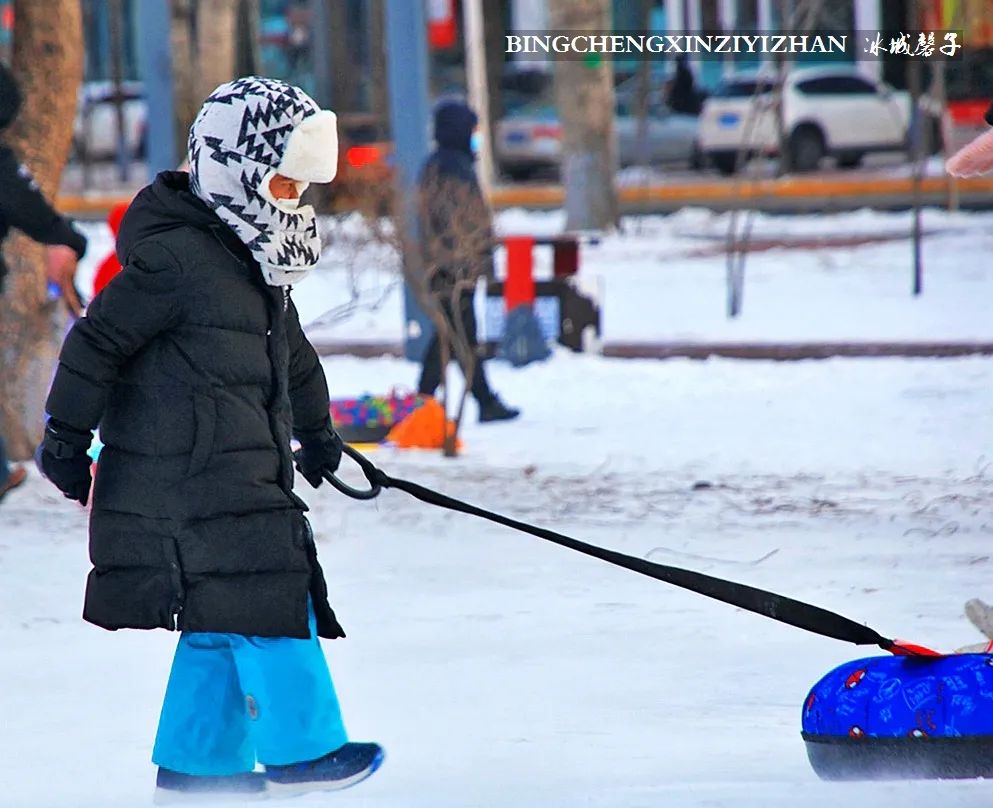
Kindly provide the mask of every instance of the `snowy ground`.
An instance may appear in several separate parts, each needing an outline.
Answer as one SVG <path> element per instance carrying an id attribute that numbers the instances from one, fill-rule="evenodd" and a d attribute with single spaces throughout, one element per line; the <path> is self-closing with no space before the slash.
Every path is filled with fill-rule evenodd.
<path id="1" fill-rule="evenodd" d="M 382 741 L 389 756 L 380 774 L 352 791 L 285 802 L 289 805 L 488 807 L 783 806 L 989 806 L 993 785 L 983 782 L 826 785 L 814 778 L 799 735 L 800 707 L 809 686 L 832 666 L 870 651 L 809 635 L 462 515 L 446 514 L 391 491 L 372 505 L 306 489 L 335 606 L 350 638 L 326 645 L 353 737 Z M 492 363 L 493 386 L 525 412 L 517 424 L 477 426 L 472 407 L 461 460 L 378 449 L 374 459 L 392 473 L 594 542 L 793 595 L 863 620 L 881 632 L 948 649 L 977 639 L 961 614 L 962 601 L 973 595 L 991 597 L 993 366 L 992 360 L 837 360 L 795 363 L 708 361 L 639 362 L 557 355 L 552 362 L 518 371 Z M 104 632 L 79 621 L 86 562 L 85 514 L 35 477 L 0 507 L 0 694 L 0 803 L 18 808 L 131 808 L 149 803 L 153 773 L 148 757 L 175 637 L 163 632 Z M 336 359 L 325 364 L 332 389 L 342 394 L 413 382 L 416 368 L 401 361 Z M 709 490 L 691 490 L 699 479 L 713 483 Z"/>
<path id="2" fill-rule="evenodd" d="M 734 321 L 726 317 L 726 263 L 723 250 L 731 215 L 690 209 L 673 215 L 625 218 L 623 232 L 582 247 L 580 281 L 585 289 L 596 291 L 603 305 L 603 341 L 784 341 L 993 340 L 988 303 L 993 297 L 993 269 L 987 259 L 993 249 L 993 215 L 986 213 L 950 213 L 931 209 L 924 212 L 924 295 L 912 297 L 911 215 L 904 213 L 859 212 L 826 216 L 755 216 L 750 223 L 752 240 L 807 244 L 803 249 L 784 246 L 749 254 L 745 266 L 744 309 Z M 319 271 L 301 287 L 298 305 L 305 323 L 316 319 L 333 307 L 328 302 L 354 297 L 359 306 L 350 318 L 313 329 L 323 340 L 399 342 L 402 331 L 402 300 L 390 260 L 380 251 L 358 252 L 350 245 L 355 229 L 345 226 Z M 563 231 L 562 212 L 539 213 L 511 209 L 496 217 L 501 234 L 551 234 Z M 551 249 L 537 248 L 535 270 L 538 278 L 550 276 Z M 832 247 L 836 242 L 855 238 L 875 239 L 868 244 Z M 480 296 L 476 305 L 482 322 L 483 303 Z M 812 249 L 808 244 L 819 239 L 825 246 Z"/>
<path id="3" fill-rule="evenodd" d="M 993 340 L 993 319 L 989 315 L 989 302 L 993 297 L 993 213 L 951 213 L 929 208 L 924 214 L 924 295 L 915 299 L 911 294 L 912 255 L 909 239 L 910 213 L 859 212 L 816 216 L 755 216 L 750 227 L 753 239 L 794 243 L 823 239 L 827 246 L 818 249 L 779 247 L 747 256 L 743 315 L 733 321 L 726 318 L 725 260 L 721 251 L 731 216 L 692 208 L 670 216 L 626 217 L 623 232 L 582 248 L 580 282 L 602 297 L 604 341 L 642 341 Z M 400 342 L 403 328 L 402 302 L 395 261 L 386 249 L 362 247 L 358 221 L 326 221 L 324 229 L 333 242 L 322 265 L 297 290 L 295 298 L 305 324 L 324 318 L 310 333 L 321 340 Z M 563 231 L 564 217 L 561 212 L 538 213 L 512 209 L 497 215 L 497 230 L 503 234 L 551 234 Z M 95 241 L 79 275 L 85 290 L 94 266 L 111 247 L 104 225 L 86 228 Z M 537 277 L 550 276 L 550 248 L 535 251 Z M 831 242 L 856 237 L 880 239 L 860 246 L 830 246 Z M 476 302 L 482 322 L 483 304 Z"/>
<path id="4" fill-rule="evenodd" d="M 557 807 L 707 806 L 989 806 L 993 792 L 987 782 L 824 785 L 810 771 L 799 732 L 801 704 L 809 686 L 832 666 L 870 651 L 815 637 L 464 516 L 444 513 L 390 491 L 374 504 L 352 502 L 326 489 L 300 491 L 309 500 L 335 605 L 350 638 L 326 645 L 353 737 L 380 740 L 389 754 L 382 772 L 352 792 L 294 800 L 286 805 Z M 835 360 L 797 363 L 612 361 L 560 352 L 550 362 L 519 371 L 491 362 L 492 385 L 525 415 L 514 424 L 478 426 L 471 406 L 460 460 L 378 449 L 374 458 L 390 472 L 595 543 L 783 592 L 865 621 L 881 632 L 947 649 L 978 640 L 960 613 L 967 596 L 990 597 L 993 478 L 993 360 Z M 991 339 L 993 215 L 926 212 L 925 296 L 909 297 L 910 251 L 906 239 L 827 249 L 774 249 L 748 258 L 744 316 L 733 322 L 724 319 L 724 260 L 716 254 L 729 218 L 691 209 L 675 215 L 625 220 L 625 233 L 583 248 L 583 281 L 602 288 L 606 340 Z M 0 507 L 0 705 L 0 804 L 22 808 L 131 808 L 149 803 L 154 772 L 148 758 L 175 638 L 163 632 L 104 632 L 82 623 L 79 616 L 86 570 L 85 515 L 35 476 Z M 355 297 L 348 317 L 313 330 L 325 339 L 399 341 L 401 303 L 389 254 L 354 249 L 346 221 L 320 270 L 294 295 L 306 322 Z M 908 232 L 909 215 L 862 212 L 834 216 L 756 217 L 753 234 L 762 239 L 885 237 Z M 327 360 L 331 391 L 342 396 L 414 384 L 418 368 L 401 360 Z M 502 233 L 560 232 L 562 215 L 507 211 L 497 218 Z M 81 271 L 83 287 L 110 244 L 105 227 L 88 227 L 94 245 Z M 548 272 L 548 256 L 538 251 L 538 273 Z"/>

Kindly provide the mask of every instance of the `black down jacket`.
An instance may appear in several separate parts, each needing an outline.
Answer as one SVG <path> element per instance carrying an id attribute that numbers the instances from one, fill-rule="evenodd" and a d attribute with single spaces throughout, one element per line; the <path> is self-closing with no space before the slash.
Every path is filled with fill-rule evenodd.
<path id="1" fill-rule="evenodd" d="M 301 501 L 292 491 L 291 430 L 300 438 L 330 428 L 326 380 L 314 350 L 303 334 L 289 292 L 265 284 L 259 268 L 236 234 L 189 191 L 188 174 L 167 171 L 138 195 L 124 218 L 117 246 L 123 270 L 94 301 L 66 338 L 46 408 L 53 418 L 84 431 L 99 426 L 103 447 L 94 484 L 90 531 L 90 571 L 83 618 L 104 628 L 157 628 L 303 638 L 308 636 L 307 599 L 312 597 L 321 637 L 345 636 L 327 602 L 327 591 Z"/>

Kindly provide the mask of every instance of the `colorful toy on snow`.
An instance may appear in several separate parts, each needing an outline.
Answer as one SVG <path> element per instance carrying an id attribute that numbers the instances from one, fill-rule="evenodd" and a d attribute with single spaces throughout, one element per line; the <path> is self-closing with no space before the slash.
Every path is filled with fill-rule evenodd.
<path id="1" fill-rule="evenodd" d="M 387 395 L 381 396 L 367 394 L 356 398 L 331 400 L 330 411 L 335 428 L 346 443 L 376 443 L 385 441 L 398 448 L 442 448 L 446 431 L 450 434 L 454 428 L 453 422 L 446 419 L 442 405 L 434 397 L 412 394 L 399 395 L 394 390 Z"/>

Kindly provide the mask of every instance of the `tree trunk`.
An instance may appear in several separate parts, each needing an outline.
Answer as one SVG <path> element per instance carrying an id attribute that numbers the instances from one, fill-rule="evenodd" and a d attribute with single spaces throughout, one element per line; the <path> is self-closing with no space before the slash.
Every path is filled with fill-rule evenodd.
<path id="1" fill-rule="evenodd" d="M 615 180 L 617 160 L 614 130 L 614 100 L 612 63 L 607 59 L 591 57 L 582 61 L 560 60 L 555 63 L 554 85 L 563 133 L 561 174 L 566 197 L 567 229 L 611 229 L 618 224 L 618 207 Z M 550 29 L 603 33 L 610 31 L 610 0 L 550 0 Z"/>
<path id="2" fill-rule="evenodd" d="M 78 88 L 82 78 L 83 62 L 81 11 L 79 0 L 49 0 L 45 4 L 30 0 L 17 0 L 14 5 L 14 38 L 12 68 L 21 85 L 24 101 L 18 120 L 5 135 L 5 140 L 32 172 L 42 192 L 51 200 L 55 195 L 70 147 Z M 9 270 L 0 319 L 0 375 L 3 393 L 0 397 L 0 433 L 6 440 L 8 452 L 13 460 L 29 458 L 42 434 L 44 400 L 64 328 L 64 312 L 47 298 L 47 279 L 43 248 L 18 233 L 7 242 L 4 251 Z"/>
<path id="3" fill-rule="evenodd" d="M 189 131 L 203 99 L 197 96 L 197 63 L 194 45 L 193 20 L 194 0 L 171 0 L 170 11 L 170 42 L 172 54 L 172 66 L 174 113 L 174 139 L 176 152 L 185 157 Z"/>
<path id="4" fill-rule="evenodd" d="M 201 105 L 204 99 L 219 85 L 236 78 L 235 71 L 237 56 L 238 0 L 200 0 L 197 4 L 197 84 L 197 108 Z"/>

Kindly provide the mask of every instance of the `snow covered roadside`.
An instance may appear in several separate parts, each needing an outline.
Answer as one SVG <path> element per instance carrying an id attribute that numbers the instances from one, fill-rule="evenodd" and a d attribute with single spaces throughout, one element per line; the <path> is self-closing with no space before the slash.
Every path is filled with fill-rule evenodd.
<path id="1" fill-rule="evenodd" d="M 707 342 L 985 340 L 993 339 L 993 325 L 986 302 L 993 298 L 993 267 L 986 258 L 993 252 L 993 214 L 924 211 L 924 294 L 916 299 L 911 294 L 910 214 L 868 211 L 818 216 L 755 215 L 750 226 L 753 240 L 843 240 L 854 236 L 882 239 L 876 243 L 811 249 L 780 247 L 747 256 L 743 313 L 733 321 L 726 317 L 725 260 L 721 252 L 731 216 L 690 208 L 669 216 L 626 217 L 623 232 L 582 248 L 580 283 L 602 294 L 604 341 L 674 341 Z M 359 299 L 376 307 L 360 306 L 354 317 L 313 331 L 324 340 L 399 342 L 402 331 L 402 299 L 398 289 L 380 298 L 389 280 L 380 255 L 364 258 L 345 253 L 341 263 L 333 246 L 321 268 L 301 287 L 297 299 L 305 323 L 349 297 L 348 274 L 357 268 Z M 562 212 L 541 213 L 510 209 L 497 215 L 497 229 L 502 234 L 555 234 L 565 226 Z M 535 277 L 550 277 L 551 249 L 535 250 Z M 477 312 L 483 313 L 483 301 L 477 298 Z"/>
<path id="2" fill-rule="evenodd" d="M 602 290 L 604 341 L 920 341 L 993 340 L 993 322 L 987 306 L 993 295 L 993 213 L 954 213 L 929 208 L 924 215 L 924 295 L 911 297 L 910 214 L 863 211 L 843 214 L 794 216 L 755 215 L 751 233 L 756 240 L 832 240 L 858 236 L 888 239 L 858 246 L 801 249 L 781 247 L 747 256 L 743 315 L 733 321 L 725 317 L 725 258 L 719 253 L 728 229 L 729 215 L 690 208 L 669 216 L 625 217 L 623 232 L 582 248 L 580 281 L 587 287 Z M 327 250 L 322 263 L 293 295 L 305 325 L 336 309 L 349 315 L 310 329 L 312 337 L 349 342 L 400 342 L 403 330 L 403 303 L 394 261 L 382 249 L 356 250 L 353 243 L 360 228 L 357 219 L 334 224 L 340 242 Z M 563 231 L 564 213 L 515 210 L 502 211 L 496 218 L 498 233 L 547 235 Z M 106 226 L 89 225 L 85 230 L 95 241 L 80 269 L 80 287 L 87 290 L 97 263 L 111 247 Z M 538 278 L 550 276 L 551 249 L 535 250 L 535 273 Z M 483 304 L 479 298 L 476 307 L 482 321 Z"/>
<path id="3" fill-rule="evenodd" d="M 300 492 L 309 502 L 336 608 L 350 638 L 326 645 L 352 735 L 382 741 L 389 755 L 382 772 L 352 792 L 293 800 L 285 805 L 426 806 L 805 806 L 987 806 L 993 797 L 987 782 L 824 785 L 810 771 L 799 735 L 800 706 L 809 686 L 835 664 L 871 652 L 802 633 L 469 518 L 429 508 L 393 491 L 373 504 L 351 502 L 325 488 Z M 492 363 L 493 386 L 525 413 L 516 424 L 477 426 L 471 404 L 462 459 L 380 450 L 373 457 L 392 473 L 588 540 L 790 594 L 865 621 L 880 631 L 948 649 L 975 639 L 960 610 L 965 597 L 990 596 L 993 415 L 993 360 L 836 360 L 798 363 L 613 361 L 565 354 L 520 372 Z M 148 758 L 174 638 L 163 632 L 102 632 L 78 620 L 85 574 L 85 514 L 35 477 L 0 506 L 0 690 L 5 694 L 0 733 L 1 803 L 32 808 L 147 805 L 154 774 Z M 327 360 L 331 388 L 341 396 L 415 381 L 416 367 L 396 360 Z M 698 479 L 711 482 L 710 490 L 691 490 Z"/>
<path id="4" fill-rule="evenodd" d="M 726 265 L 721 249 L 728 230 L 730 215 L 690 208 L 669 216 L 626 217 L 623 232 L 582 247 L 580 283 L 601 294 L 604 341 L 772 342 L 785 341 L 940 341 L 993 339 L 993 320 L 988 315 L 988 301 L 993 298 L 993 214 L 924 211 L 924 294 L 916 299 L 911 294 L 910 214 L 868 211 L 818 216 L 755 215 L 750 226 L 753 240 L 843 240 L 856 236 L 881 240 L 860 245 L 811 248 L 780 247 L 747 255 L 743 313 L 733 321 L 726 317 Z M 301 286 L 296 300 L 305 324 L 349 297 L 349 271 L 356 273 L 359 300 L 377 307 L 360 306 L 354 317 L 312 330 L 323 340 L 400 342 L 403 327 L 402 298 L 398 288 L 382 297 L 390 278 L 381 255 L 338 254 L 332 246 L 323 265 Z M 564 213 L 509 210 L 497 215 L 497 229 L 502 234 L 553 234 L 563 231 Z M 535 249 L 535 273 L 538 278 L 551 276 L 551 249 Z M 476 307 L 482 321 L 483 302 L 480 295 Z"/>

